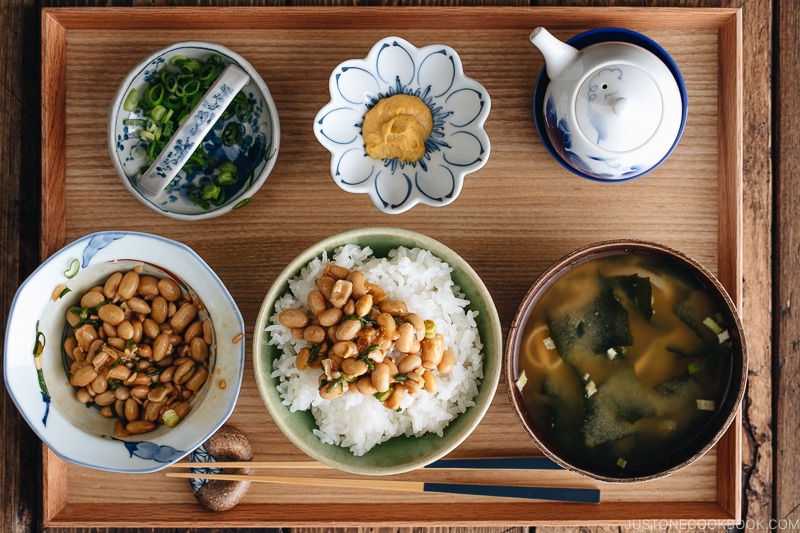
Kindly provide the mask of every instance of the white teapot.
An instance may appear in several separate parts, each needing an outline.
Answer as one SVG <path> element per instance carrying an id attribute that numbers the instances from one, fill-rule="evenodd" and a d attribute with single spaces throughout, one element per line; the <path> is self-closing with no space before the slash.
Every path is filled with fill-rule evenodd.
<path id="1" fill-rule="evenodd" d="M 579 175 L 592 179 L 607 181 L 627 180 L 650 172 L 662 163 L 677 145 L 685 124 L 687 105 L 683 80 L 675 65 L 672 71 L 664 61 L 672 61 L 660 47 L 652 43 L 665 57 L 661 58 L 638 44 L 614 39 L 622 32 L 629 42 L 648 38 L 627 30 L 608 29 L 608 40 L 604 40 L 603 31 L 598 29 L 600 40 L 579 50 L 557 39 L 544 28 L 538 27 L 530 35 L 530 41 L 543 53 L 548 81 L 544 95 L 543 108 L 534 112 L 541 113 L 543 124 L 539 124 L 540 134 L 545 131 L 552 148 L 565 166 Z"/>

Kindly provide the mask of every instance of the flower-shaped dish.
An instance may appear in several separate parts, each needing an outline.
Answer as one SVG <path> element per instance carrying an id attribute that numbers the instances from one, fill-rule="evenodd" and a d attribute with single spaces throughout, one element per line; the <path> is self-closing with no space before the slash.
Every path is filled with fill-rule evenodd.
<path id="1" fill-rule="evenodd" d="M 207 42 L 188 41 L 176 43 L 153 53 L 132 69 L 122 81 L 110 107 L 108 119 L 109 151 L 116 171 L 125 188 L 143 204 L 162 215 L 181 220 L 199 220 L 219 216 L 246 205 L 263 185 L 274 167 L 279 150 L 280 130 L 277 109 L 267 86 L 254 67 L 241 55 L 221 45 Z M 189 192 L 210 182 L 219 174 L 219 170 L 181 170 L 168 186 L 158 194 L 151 195 L 137 184 L 148 165 L 147 149 L 151 142 L 141 136 L 141 121 L 145 119 L 141 104 L 131 111 L 125 110 L 127 97 L 135 89 L 142 96 L 156 72 L 168 67 L 174 58 L 181 57 L 203 61 L 215 54 L 221 56 L 224 65 L 235 64 L 246 72 L 250 80 L 239 92 L 248 98 L 250 112 L 244 120 L 235 117 L 220 120 L 224 109 L 215 103 L 220 95 L 207 94 L 200 103 L 205 109 L 196 117 L 204 122 L 215 121 L 214 126 L 202 141 L 202 148 L 218 164 L 229 161 L 235 164 L 238 178 L 235 184 L 226 186 L 224 201 L 211 202 L 207 207 L 189 199 Z M 239 123 L 239 138 L 234 142 L 224 142 L 225 126 L 233 122 Z M 167 161 L 177 160 L 181 155 L 177 150 L 200 150 L 190 137 L 176 145 L 176 156 Z"/>
<path id="2" fill-rule="evenodd" d="M 534 89 L 533 106 L 533 115 L 536 128 L 543 145 L 555 160 L 570 172 L 587 179 L 600 182 L 625 182 L 648 174 L 664 163 L 676 148 L 684 131 L 688 114 L 688 99 L 684 80 L 680 70 L 670 55 L 657 43 L 643 34 L 622 28 L 596 28 L 572 37 L 565 42 L 578 50 L 602 43 L 617 42 L 636 45 L 651 53 L 664 63 L 676 80 L 682 101 L 680 128 L 672 145 L 667 153 L 655 164 L 647 168 L 629 172 L 620 178 L 606 179 L 591 171 L 592 166 L 567 148 L 569 134 L 565 132 L 558 134 L 565 136 L 565 147 L 556 147 L 551 140 L 548 129 L 558 131 L 559 127 L 553 113 L 545 115 L 545 99 L 550 80 L 545 67 L 541 70 Z"/>
<path id="3" fill-rule="evenodd" d="M 454 201 L 462 190 L 465 175 L 477 171 L 485 165 L 490 155 L 490 141 L 483 127 L 490 110 L 490 98 L 484 87 L 474 80 L 465 76 L 460 58 L 452 48 L 438 44 L 417 48 L 400 37 L 387 37 L 377 42 L 364 59 L 351 59 L 334 68 L 329 81 L 331 101 L 320 110 L 314 121 L 314 132 L 320 143 L 331 152 L 331 175 L 338 186 L 347 192 L 368 194 L 377 208 L 388 214 L 402 213 L 419 203 L 431 206 L 445 206 Z M 362 130 L 363 116 L 382 99 L 398 94 L 418 96 L 430 109 L 433 120 L 433 129 L 425 144 L 425 155 L 416 162 L 402 162 L 395 159 L 374 159 L 367 155 Z"/>
<path id="4" fill-rule="evenodd" d="M 243 375 L 245 346 L 243 318 L 229 292 L 214 272 L 196 253 L 181 243 L 150 234 L 120 231 L 107 231 L 87 235 L 69 244 L 51 256 L 20 286 L 12 303 L 6 330 L 4 367 L 6 387 L 15 404 L 31 428 L 56 455 L 71 463 L 100 470 L 127 473 L 145 473 L 159 470 L 177 461 L 207 440 L 230 416 L 237 400 Z M 204 307 L 197 316 L 209 317 L 214 328 L 214 340 L 209 353 L 211 371 L 185 418 L 172 428 L 162 425 L 150 432 L 121 439 L 113 436 L 114 420 L 103 418 L 97 409 L 88 408 L 76 398 L 75 388 L 71 385 L 63 345 L 67 325 L 65 318 L 69 308 L 87 291 L 105 280 L 112 272 L 129 270 L 141 266 L 143 274 L 172 278 L 190 295 L 202 301 Z"/>
<path id="5" fill-rule="evenodd" d="M 465 440 L 478 425 L 489 408 L 498 385 L 502 364 L 502 335 L 499 318 L 491 296 L 478 275 L 457 253 L 430 237 L 404 229 L 372 227 L 352 230 L 326 238 L 303 251 L 282 271 L 266 294 L 256 322 L 253 350 L 254 372 L 260 395 L 273 420 L 292 443 L 312 458 L 343 471 L 366 475 L 390 475 L 408 471 L 427 465 L 449 453 Z M 357 245 L 363 249 L 369 247 L 374 258 L 387 258 L 392 251 L 401 247 L 429 252 L 452 269 L 449 276 L 468 302 L 465 309 L 473 313 L 478 336 L 475 346 L 482 346 L 480 353 L 482 374 L 477 385 L 477 391 L 473 391 L 467 380 L 440 385 L 439 391 L 449 395 L 444 389 L 460 391 L 449 401 L 457 399 L 460 406 L 466 406 L 466 410 L 451 419 L 440 435 L 433 430 L 418 436 L 399 435 L 384 440 L 362 455 L 355 455 L 348 447 L 323 442 L 319 435 L 319 427 L 311 410 L 298 409 L 286 404 L 278 388 L 281 383 L 281 370 L 274 364 L 285 355 L 280 345 L 275 343 L 278 334 L 270 331 L 277 304 L 298 284 L 292 280 L 301 274 L 308 275 L 308 264 L 325 254 L 331 259 L 335 250 L 346 245 Z M 415 403 L 423 400 L 416 397 L 406 410 L 413 419 Z M 343 419 L 331 420 L 334 426 L 347 425 Z M 421 284 L 413 279 L 403 287 L 417 287 Z M 464 332 L 462 341 L 471 342 L 471 332 Z M 318 396 L 316 380 L 310 387 L 314 396 Z M 437 331 L 446 329 L 437 320 Z M 376 409 L 387 410 L 375 400 Z M 443 414 L 435 411 L 430 420 Z M 342 396 L 331 401 L 346 401 Z M 356 408 L 344 408 L 351 413 Z M 345 395 L 358 393 L 349 390 Z"/>

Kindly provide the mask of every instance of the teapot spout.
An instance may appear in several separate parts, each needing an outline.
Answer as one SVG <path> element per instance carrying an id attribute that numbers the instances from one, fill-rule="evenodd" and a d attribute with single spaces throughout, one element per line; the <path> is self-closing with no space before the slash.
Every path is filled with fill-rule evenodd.
<path id="1" fill-rule="evenodd" d="M 532 31 L 529 38 L 532 44 L 540 50 L 545 59 L 545 65 L 548 76 L 551 80 L 560 77 L 574 61 L 578 58 L 579 52 L 571 46 L 561 41 L 555 37 L 543 27 L 538 27 Z"/>

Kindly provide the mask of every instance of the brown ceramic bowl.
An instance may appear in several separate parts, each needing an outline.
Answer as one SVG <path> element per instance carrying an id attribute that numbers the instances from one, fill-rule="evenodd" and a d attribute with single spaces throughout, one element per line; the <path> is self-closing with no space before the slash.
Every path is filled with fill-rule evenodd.
<path id="1" fill-rule="evenodd" d="M 567 469 L 604 482 L 638 482 L 664 477 L 693 463 L 711 449 L 729 427 L 740 406 L 746 385 L 747 355 L 744 333 L 735 305 L 721 284 L 710 271 L 683 253 L 655 243 L 631 240 L 599 242 L 572 252 L 555 263 L 536 280 L 523 299 L 509 329 L 505 353 L 505 377 L 512 406 L 525 431 L 543 453 Z M 714 323 L 702 321 L 710 316 Z"/>

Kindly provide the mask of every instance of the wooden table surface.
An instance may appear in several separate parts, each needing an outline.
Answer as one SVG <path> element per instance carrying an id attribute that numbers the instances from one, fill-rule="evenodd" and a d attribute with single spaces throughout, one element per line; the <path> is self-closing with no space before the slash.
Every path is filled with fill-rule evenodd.
<path id="1" fill-rule="evenodd" d="M 742 303 L 742 319 L 761 325 L 748 331 L 750 362 L 747 396 L 743 405 L 743 477 L 742 526 L 752 530 L 800 530 L 800 443 L 795 437 L 800 425 L 799 392 L 800 359 L 793 357 L 800 346 L 800 324 L 792 314 L 794 284 L 800 277 L 800 201 L 800 177 L 796 151 L 800 146 L 796 131 L 800 123 L 798 106 L 800 74 L 797 40 L 800 23 L 800 3 L 790 0 L 691 0 L 520 1 L 420 0 L 408 5 L 595 5 L 717 7 L 741 7 L 743 18 L 744 102 L 743 212 L 744 218 Z M 0 264 L 0 323 L 4 332 L 8 309 L 18 285 L 39 265 L 41 149 L 39 68 L 40 62 L 40 8 L 57 6 L 248 5 L 398 5 L 406 2 L 347 2 L 256 0 L 247 1 L 227 0 L 162 1 L 158 0 L 4 0 L 0 6 L 0 81 L 0 115 L 5 123 L 0 132 L 0 178 L 2 182 L 0 240 L 3 258 Z M 5 391 L 0 397 L 3 432 L 0 472 L 0 531 L 18 532 L 42 531 L 42 471 L 40 443 L 19 414 Z M 630 524 L 631 528 L 667 526 L 676 530 L 704 529 L 702 523 Z M 179 531 L 202 529 L 201 523 L 188 525 Z M 542 531 L 567 530 L 538 527 Z"/>

